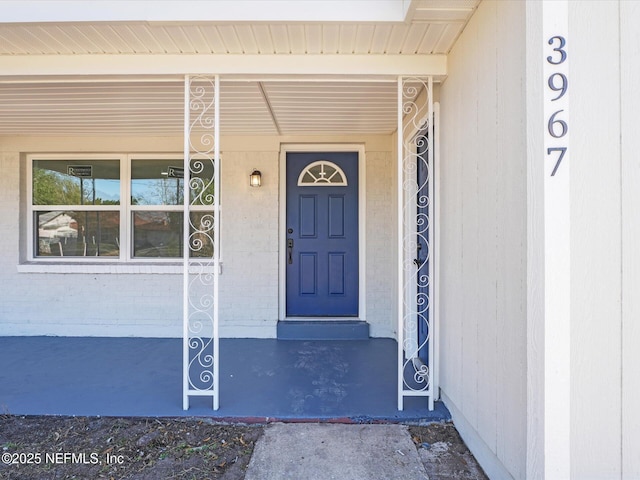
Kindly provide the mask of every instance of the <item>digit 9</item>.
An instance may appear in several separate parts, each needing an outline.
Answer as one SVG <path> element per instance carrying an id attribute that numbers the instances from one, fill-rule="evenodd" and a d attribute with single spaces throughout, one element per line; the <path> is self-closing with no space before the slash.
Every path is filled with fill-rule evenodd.
<path id="1" fill-rule="evenodd" d="M 568 79 L 564 74 L 560 73 L 554 73 L 548 77 L 548 85 L 551 90 L 555 92 L 560 92 L 557 97 L 551 100 L 554 101 L 558 100 L 564 96 L 567 91 L 568 85 Z M 558 77 L 560 80 L 559 82 L 555 81 Z M 557 83 L 561 83 L 558 86 Z"/>

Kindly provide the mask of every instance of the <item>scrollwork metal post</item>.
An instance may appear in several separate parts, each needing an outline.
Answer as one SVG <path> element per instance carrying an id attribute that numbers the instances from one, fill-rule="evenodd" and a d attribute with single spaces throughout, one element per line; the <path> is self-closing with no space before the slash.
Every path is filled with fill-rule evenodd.
<path id="1" fill-rule="evenodd" d="M 184 168 L 183 279 L 183 409 L 189 409 L 189 396 L 212 396 L 215 411 L 219 406 L 219 345 L 218 322 L 219 240 L 219 226 L 220 208 L 219 203 L 220 181 L 219 148 L 219 77 L 186 77 L 185 82 Z"/>
<path id="2" fill-rule="evenodd" d="M 433 410 L 435 397 L 433 378 L 434 365 L 433 316 L 435 297 L 433 243 L 434 233 L 434 144 L 433 83 L 432 78 L 400 77 L 398 82 L 398 287 L 398 408 L 402 411 L 405 396 L 429 396 L 429 408 Z"/>

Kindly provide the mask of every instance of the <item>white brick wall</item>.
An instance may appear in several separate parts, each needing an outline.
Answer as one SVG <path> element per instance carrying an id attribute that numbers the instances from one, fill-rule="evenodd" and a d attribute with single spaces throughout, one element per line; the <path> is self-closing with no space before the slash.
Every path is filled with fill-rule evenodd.
<path id="1" fill-rule="evenodd" d="M 397 240 L 395 227 L 397 218 L 395 195 L 396 189 L 395 164 L 391 152 L 366 152 L 366 209 L 367 213 L 366 224 L 366 251 L 367 255 L 366 266 L 366 277 L 367 320 L 371 325 L 370 332 L 373 337 L 395 337 L 397 323 L 396 318 L 395 294 L 396 286 L 396 244 Z"/>
<path id="2" fill-rule="evenodd" d="M 126 148 L 126 152 L 158 150 L 157 142 L 149 140 L 69 139 L 65 142 L 49 139 L 0 139 L 0 256 L 0 335 L 67 335 L 180 337 L 182 330 L 182 278 L 179 267 L 174 274 L 150 266 L 110 268 L 108 273 L 92 268 L 93 273 L 86 273 L 88 267 L 73 268 L 69 273 L 58 267 L 55 273 L 44 273 L 42 268 L 20 265 L 20 251 L 25 252 L 27 242 L 20 233 L 24 226 L 25 181 L 20 174 L 20 152 L 93 151 L 112 151 L 113 145 Z M 255 144 L 236 142 L 226 151 L 223 144 L 221 200 L 222 208 L 222 250 L 223 272 L 220 278 L 219 310 L 221 335 L 241 337 L 275 337 L 278 314 L 278 278 L 279 144 L 271 139 L 262 151 L 236 151 L 241 149 L 256 150 Z M 366 152 L 367 210 L 366 310 L 372 336 L 394 336 L 396 323 L 394 314 L 395 236 L 389 224 L 395 225 L 393 158 L 390 151 L 392 142 L 383 140 L 374 141 L 376 151 Z M 248 186 L 249 174 L 255 167 L 262 171 L 262 188 L 252 188 Z M 180 151 L 180 138 L 162 142 L 163 151 Z M 380 145 L 389 145 L 389 151 L 381 151 Z"/>
<path id="3" fill-rule="evenodd" d="M 227 152 L 223 153 L 222 170 L 222 239 L 223 273 L 220 282 L 220 326 L 222 335 L 261 337 L 274 336 L 278 314 L 278 151 L 270 152 Z M 262 187 L 256 188 L 249 187 L 249 175 L 256 167 L 262 173 Z"/>

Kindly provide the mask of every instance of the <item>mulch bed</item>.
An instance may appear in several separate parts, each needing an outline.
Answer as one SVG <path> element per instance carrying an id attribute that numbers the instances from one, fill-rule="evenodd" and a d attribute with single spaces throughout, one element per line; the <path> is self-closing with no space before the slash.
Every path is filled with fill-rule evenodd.
<path id="1" fill-rule="evenodd" d="M 106 417 L 0 416 L 0 479 L 146 479 L 150 480 L 169 479 L 213 479 L 242 480 L 257 439 L 262 435 L 263 427 L 237 424 L 214 424 L 201 419 L 110 418 Z"/>

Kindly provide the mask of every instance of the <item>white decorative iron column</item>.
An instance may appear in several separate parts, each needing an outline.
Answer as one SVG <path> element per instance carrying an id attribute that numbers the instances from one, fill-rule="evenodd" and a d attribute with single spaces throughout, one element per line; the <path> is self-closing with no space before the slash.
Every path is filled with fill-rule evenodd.
<path id="1" fill-rule="evenodd" d="M 429 409 L 433 410 L 435 397 L 434 366 L 435 285 L 434 278 L 435 267 L 434 246 L 434 171 L 434 115 L 432 94 L 433 90 L 432 78 L 398 77 L 398 162 L 397 166 L 398 204 L 398 280 L 398 327 L 398 410 L 404 409 L 404 398 L 412 396 L 429 397 Z"/>
<path id="2" fill-rule="evenodd" d="M 212 396 L 214 410 L 219 409 L 219 359 L 218 302 L 220 215 L 219 112 L 219 77 L 186 77 L 184 88 L 184 186 L 183 263 L 183 409 L 189 409 L 189 396 Z"/>

